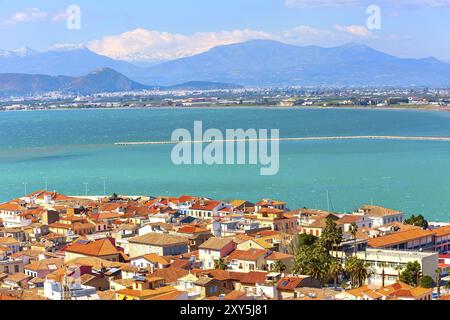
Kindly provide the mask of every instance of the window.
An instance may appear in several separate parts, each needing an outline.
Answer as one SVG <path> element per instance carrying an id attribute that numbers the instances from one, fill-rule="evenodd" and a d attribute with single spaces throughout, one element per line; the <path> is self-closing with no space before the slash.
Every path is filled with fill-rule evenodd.
<path id="1" fill-rule="evenodd" d="M 218 287 L 216 286 L 212 286 L 210 289 L 210 293 L 212 293 L 213 294 L 218 292 Z"/>

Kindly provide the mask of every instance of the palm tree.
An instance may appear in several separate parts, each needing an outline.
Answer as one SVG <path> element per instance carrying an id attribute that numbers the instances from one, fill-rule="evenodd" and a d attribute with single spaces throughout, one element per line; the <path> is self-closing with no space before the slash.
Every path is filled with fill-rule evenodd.
<path id="1" fill-rule="evenodd" d="M 228 269 L 228 265 L 227 264 L 223 258 L 221 258 L 219 259 L 214 261 L 214 266 L 216 270 L 226 270 Z"/>
<path id="2" fill-rule="evenodd" d="M 369 269 L 369 265 L 363 260 L 359 259 L 356 257 L 352 257 L 347 260 L 346 266 L 346 270 L 350 276 L 351 281 L 353 287 L 361 287 L 370 275 Z"/>
<path id="3" fill-rule="evenodd" d="M 349 233 L 353 236 L 354 244 L 354 254 L 356 257 L 356 242 L 357 238 L 356 237 L 358 231 L 358 227 L 356 223 L 354 221 L 350 226 Z"/>
<path id="4" fill-rule="evenodd" d="M 331 278 L 332 276 L 334 283 L 334 288 L 337 292 L 337 287 L 339 275 L 342 273 L 343 269 L 341 264 L 338 259 L 333 259 L 329 266 L 329 273 Z"/>
<path id="5" fill-rule="evenodd" d="M 441 295 L 441 271 L 439 268 L 435 270 L 436 277 L 436 281 L 437 289 L 438 299 Z"/>
<path id="6" fill-rule="evenodd" d="M 403 271 L 404 267 L 403 265 L 399 264 L 393 268 L 398 272 L 398 280 L 400 281 L 401 272 Z"/>
<path id="7" fill-rule="evenodd" d="M 385 273 L 385 269 L 387 265 L 386 262 L 380 262 L 380 266 L 382 269 L 382 286 L 384 289 L 385 285 L 385 278 L 386 274 Z"/>
<path id="8" fill-rule="evenodd" d="M 281 260 L 277 260 L 274 264 L 273 267 L 273 271 L 279 273 L 284 273 L 284 270 L 285 272 L 287 268 L 286 265 L 283 264 Z"/>
<path id="9" fill-rule="evenodd" d="M 326 271 L 325 266 L 317 261 L 313 261 L 307 268 L 306 273 L 313 278 L 322 282 L 324 282 L 325 275 Z"/>

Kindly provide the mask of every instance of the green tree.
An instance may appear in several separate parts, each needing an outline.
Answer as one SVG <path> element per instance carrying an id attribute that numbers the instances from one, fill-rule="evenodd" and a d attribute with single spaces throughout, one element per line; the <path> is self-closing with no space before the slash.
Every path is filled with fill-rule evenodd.
<path id="1" fill-rule="evenodd" d="M 420 279 L 419 283 L 420 287 L 426 288 L 429 289 L 429 288 L 433 288 L 434 282 L 432 278 L 433 277 L 428 276 L 424 276 Z"/>
<path id="2" fill-rule="evenodd" d="M 336 223 L 334 221 L 330 215 L 326 220 L 326 224 L 324 230 L 323 228 L 322 234 L 319 240 L 322 244 L 327 250 L 331 250 L 335 247 L 340 245 L 342 241 L 342 229 L 337 227 Z"/>
<path id="3" fill-rule="evenodd" d="M 283 273 L 285 272 L 287 268 L 286 265 L 283 264 L 281 260 L 277 260 L 274 264 L 273 269 L 273 271 L 279 273 Z"/>
<path id="4" fill-rule="evenodd" d="M 415 261 L 413 262 L 408 262 L 405 269 L 404 270 L 400 275 L 400 281 L 407 284 L 414 286 L 418 286 L 420 277 L 421 275 L 421 267 L 419 263 L 420 262 Z"/>
<path id="5" fill-rule="evenodd" d="M 329 273 L 328 269 L 332 258 L 328 250 L 318 241 L 314 245 L 310 246 L 305 246 L 301 247 L 295 257 L 293 271 L 296 274 L 308 275 L 324 283 L 329 279 Z"/>
<path id="6" fill-rule="evenodd" d="M 330 276 L 333 280 L 334 285 L 334 289 L 337 290 L 338 281 L 339 277 L 342 273 L 344 271 L 342 266 L 339 260 L 337 259 L 333 259 L 329 266 L 329 274 Z"/>
<path id="7" fill-rule="evenodd" d="M 381 261 L 380 266 L 382 269 L 382 287 L 385 287 L 385 277 L 386 279 L 385 269 L 387 265 L 386 262 L 382 262 Z"/>
<path id="8" fill-rule="evenodd" d="M 357 240 L 356 236 L 358 231 L 358 227 L 356 223 L 354 221 L 350 226 L 350 230 L 349 230 L 351 235 L 352 235 L 354 242 L 354 255 L 356 255 L 356 250 L 357 252 L 356 245 L 356 240 Z"/>
<path id="9" fill-rule="evenodd" d="M 398 280 L 400 281 L 401 272 L 403 271 L 404 267 L 402 264 L 399 264 L 394 267 L 394 268 L 398 273 Z"/>
<path id="10" fill-rule="evenodd" d="M 311 246 L 315 244 L 318 239 L 316 236 L 308 234 L 298 234 L 293 237 L 293 238 L 289 246 L 289 252 L 293 255 L 297 255 L 301 248 L 307 246 Z"/>
<path id="11" fill-rule="evenodd" d="M 427 229 L 429 225 L 428 221 L 425 219 L 423 215 L 417 215 L 419 216 L 412 215 L 411 217 L 405 220 L 405 224 L 412 225 L 416 226 L 421 227 L 424 229 Z"/>
<path id="12" fill-rule="evenodd" d="M 221 258 L 219 259 L 214 261 L 214 266 L 216 270 L 227 270 L 228 268 L 228 266 L 225 260 Z"/>
<path id="13" fill-rule="evenodd" d="M 114 194 L 108 199 L 111 201 L 115 201 L 119 200 L 119 198 L 117 194 L 116 193 L 112 193 Z"/>
<path id="14" fill-rule="evenodd" d="M 348 258 L 345 266 L 345 270 L 348 274 L 351 281 L 353 287 L 359 287 L 363 286 L 365 282 L 370 275 L 369 269 L 370 267 L 366 262 L 366 261 L 359 259 L 356 256 Z"/>
<path id="15" fill-rule="evenodd" d="M 435 280 L 437 288 L 437 293 L 439 298 L 441 294 L 441 270 L 439 268 L 435 270 L 435 278 L 436 276 Z"/>

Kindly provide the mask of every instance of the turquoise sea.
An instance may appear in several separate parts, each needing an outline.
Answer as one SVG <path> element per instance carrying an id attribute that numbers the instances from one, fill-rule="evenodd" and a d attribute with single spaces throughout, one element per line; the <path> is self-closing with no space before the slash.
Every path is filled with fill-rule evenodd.
<path id="1" fill-rule="evenodd" d="M 172 131 L 177 128 L 185 128 L 192 131 L 194 120 L 202 120 L 204 128 L 234 129 L 238 128 L 279 129 L 281 137 L 351 136 L 361 135 L 426 136 L 450 136 L 450 113 L 445 112 L 398 110 L 306 109 L 242 108 L 238 109 L 176 109 L 98 110 L 0 112 L 0 201 L 6 201 L 37 189 L 43 189 L 46 176 L 49 189 L 72 195 L 84 195 L 87 182 L 89 195 L 103 195 L 105 177 L 107 194 L 115 193 L 138 195 L 201 195 L 221 199 L 239 198 L 254 201 L 268 197 L 287 201 L 291 209 L 302 207 L 327 209 L 326 190 L 330 191 L 331 209 L 342 212 L 348 212 L 364 204 L 372 203 L 402 210 L 408 213 L 424 213 L 429 219 L 444 221 L 450 219 L 450 142 L 428 141 L 360 140 L 336 141 L 308 141 L 280 142 L 280 173 L 275 176 L 259 176 L 259 166 L 176 166 L 172 164 L 170 156 L 173 145 L 115 146 L 114 141 L 159 141 L 170 140 Z"/>

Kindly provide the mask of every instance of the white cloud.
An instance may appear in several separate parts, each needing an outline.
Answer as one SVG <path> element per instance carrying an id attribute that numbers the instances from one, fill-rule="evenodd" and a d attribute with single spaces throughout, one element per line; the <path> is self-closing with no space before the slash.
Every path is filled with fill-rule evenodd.
<path id="1" fill-rule="evenodd" d="M 15 25 L 19 23 L 35 21 L 39 21 L 46 20 L 48 16 L 48 13 L 39 9 L 40 8 L 29 8 L 22 11 L 13 14 L 5 21 L 1 23 L 4 25 Z"/>
<path id="2" fill-rule="evenodd" d="M 358 25 L 352 25 L 346 26 L 338 25 L 338 24 L 334 26 L 335 30 L 342 32 L 348 33 L 354 36 L 359 37 L 368 38 L 372 36 L 372 32 L 367 29 L 366 27 Z"/>
<path id="3" fill-rule="evenodd" d="M 117 59 L 128 60 L 166 60 L 189 56 L 204 52 L 216 46 L 237 43 L 253 39 L 269 39 L 273 36 L 265 32 L 251 30 L 249 29 L 217 32 L 203 32 L 190 35 L 177 34 L 143 29 L 136 29 L 117 35 L 109 36 L 96 40 L 90 42 L 88 47 L 95 52 L 104 55 Z"/>
<path id="4" fill-rule="evenodd" d="M 58 43 L 60 44 L 56 44 L 51 47 L 50 50 L 55 51 L 66 51 L 77 50 L 85 48 L 86 47 L 82 44 L 70 43 Z"/>
<path id="5" fill-rule="evenodd" d="M 249 29 L 215 32 L 204 32 L 187 35 L 143 29 L 137 29 L 117 35 L 112 35 L 91 41 L 87 46 L 91 50 L 99 54 L 120 60 L 133 61 L 155 61 L 170 60 L 194 55 L 205 52 L 216 46 L 232 44 L 257 39 L 275 40 L 287 43 L 300 45 L 313 44 L 332 44 L 343 43 L 357 39 L 370 38 L 372 33 L 364 27 L 355 25 L 351 26 L 344 26 L 338 25 L 332 30 L 320 29 L 305 25 L 301 25 L 292 29 L 276 33 L 271 33 Z"/>
<path id="6" fill-rule="evenodd" d="M 342 6 L 359 4 L 362 0 L 285 0 L 285 2 L 286 6 L 291 7 L 298 7 L 302 8 L 313 7 L 331 7 Z"/>
<path id="7" fill-rule="evenodd" d="M 69 16 L 66 11 L 62 11 L 64 12 L 59 12 L 53 15 L 52 20 L 56 22 L 67 21 L 67 20 Z"/>
<path id="8" fill-rule="evenodd" d="M 285 5 L 289 7 L 307 8 L 320 7 L 330 7 L 353 6 L 357 5 L 362 6 L 367 6 L 372 4 L 385 5 L 392 5 L 398 7 L 410 7 L 414 6 L 419 7 L 450 7 L 450 0 L 380 0 L 376 1 L 372 0 L 284 0 Z"/>

